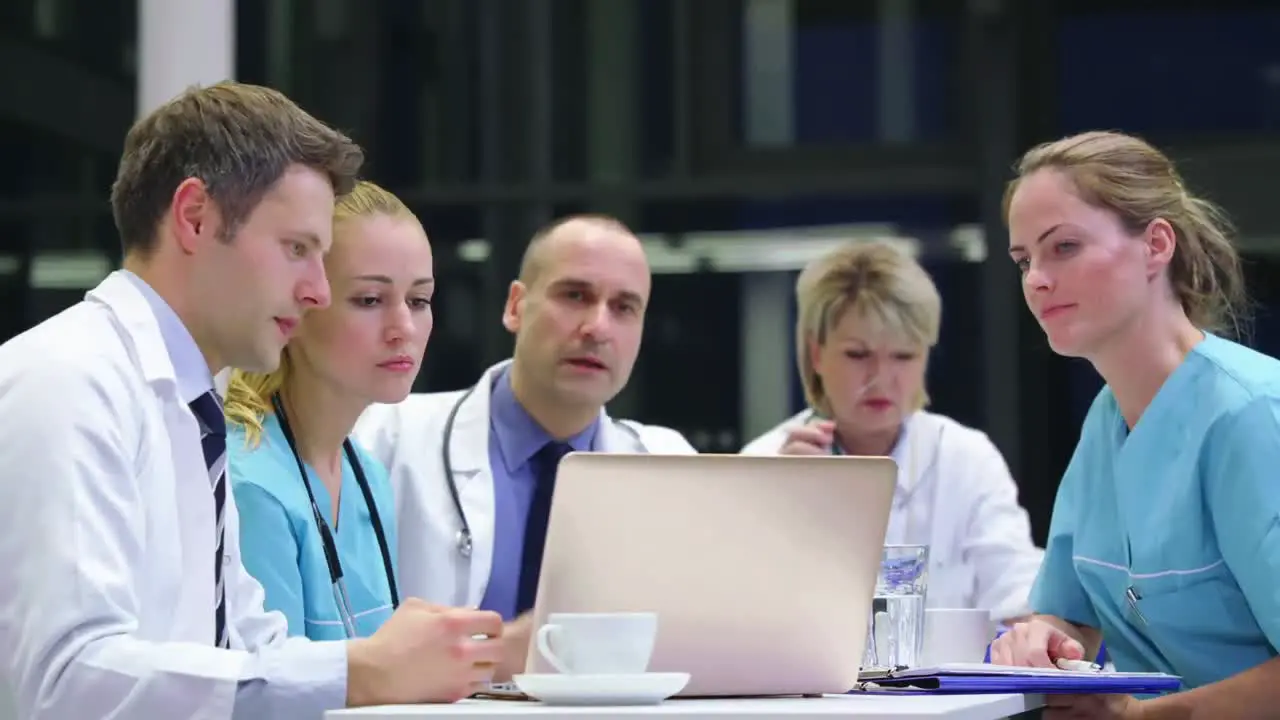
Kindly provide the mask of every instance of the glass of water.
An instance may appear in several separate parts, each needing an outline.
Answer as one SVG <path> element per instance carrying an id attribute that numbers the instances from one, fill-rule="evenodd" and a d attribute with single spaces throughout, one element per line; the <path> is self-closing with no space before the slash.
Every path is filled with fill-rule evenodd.
<path id="1" fill-rule="evenodd" d="M 863 664 L 864 669 L 889 669 L 918 666 L 923 649 L 928 557 L 928 545 L 886 545 L 883 550 L 868 627 L 866 652 Z"/>

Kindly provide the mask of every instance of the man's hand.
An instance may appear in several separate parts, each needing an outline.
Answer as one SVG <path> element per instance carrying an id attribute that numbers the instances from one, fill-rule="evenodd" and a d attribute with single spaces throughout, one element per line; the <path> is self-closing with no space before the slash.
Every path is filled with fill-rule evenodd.
<path id="1" fill-rule="evenodd" d="M 490 680 L 503 656 L 503 624 L 500 616 L 493 612 L 438 607 L 409 597 L 372 637 L 349 641 L 348 647 L 348 707 L 373 705 L 453 702 L 469 696 Z"/>
<path id="2" fill-rule="evenodd" d="M 834 441 L 835 423 L 830 420 L 815 420 L 810 423 L 793 428 L 789 431 L 786 439 L 780 451 L 782 455 L 822 455 L 830 453 Z"/>
<path id="3" fill-rule="evenodd" d="M 502 658 L 495 673 L 495 680 L 501 682 L 509 682 L 512 676 L 523 672 L 526 664 L 528 649 L 533 630 L 533 621 L 532 612 L 527 612 L 505 625 L 502 637 Z"/>
<path id="4" fill-rule="evenodd" d="M 1129 695 L 1051 695 L 1046 695 L 1046 707 L 1043 714 L 1045 720 L 1089 719 L 1108 720 L 1143 720 L 1143 707 L 1141 701 Z"/>

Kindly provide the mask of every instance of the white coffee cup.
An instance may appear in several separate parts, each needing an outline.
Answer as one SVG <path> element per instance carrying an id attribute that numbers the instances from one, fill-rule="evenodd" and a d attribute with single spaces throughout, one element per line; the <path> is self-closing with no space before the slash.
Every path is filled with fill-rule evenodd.
<path id="1" fill-rule="evenodd" d="M 646 672 L 653 652 L 657 630 L 657 614 L 640 612 L 636 613 L 552 613 L 537 631 L 535 642 L 541 656 L 558 672 L 564 674 L 634 674 Z"/>
<path id="2" fill-rule="evenodd" d="M 929 608 L 925 610 L 924 639 L 922 657 L 922 665 L 933 666 L 948 663 L 982 663 L 988 646 L 995 636 L 995 624 L 986 610 L 959 608 Z"/>

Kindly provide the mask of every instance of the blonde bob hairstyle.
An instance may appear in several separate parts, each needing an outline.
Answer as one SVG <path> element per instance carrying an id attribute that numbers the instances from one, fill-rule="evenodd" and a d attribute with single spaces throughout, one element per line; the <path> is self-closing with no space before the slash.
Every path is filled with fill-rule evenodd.
<path id="1" fill-rule="evenodd" d="M 273 412 L 271 399 L 284 386 L 292 368 L 287 346 L 282 354 L 279 367 L 271 373 L 252 373 L 234 369 L 230 376 L 224 407 L 226 420 L 243 428 L 249 445 L 256 446 L 262 439 L 264 419 Z M 335 206 L 334 228 L 346 221 L 374 216 L 407 217 L 416 221 L 416 217 L 403 202 L 392 193 L 371 182 L 361 180 L 351 192 L 339 198 Z"/>
<path id="2" fill-rule="evenodd" d="M 824 346 L 835 327 L 851 312 L 862 320 L 891 333 L 927 352 L 938 342 L 942 302 L 935 285 L 925 270 L 907 254 L 887 242 L 859 242 L 842 246 L 813 261 L 801 272 L 796 285 L 798 312 L 796 327 L 797 366 L 809 407 L 828 417 L 832 416 L 832 407 L 820 377 L 814 368 L 813 348 Z M 921 409 L 929 403 L 927 393 L 922 389 L 911 410 Z"/>

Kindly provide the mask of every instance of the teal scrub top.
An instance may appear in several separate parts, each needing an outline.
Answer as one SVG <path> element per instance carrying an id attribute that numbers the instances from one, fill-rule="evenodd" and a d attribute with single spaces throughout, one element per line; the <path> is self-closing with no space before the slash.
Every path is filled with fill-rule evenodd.
<path id="1" fill-rule="evenodd" d="M 248 447 L 243 428 L 228 425 L 228 474 L 240 519 L 240 540 L 243 565 L 264 587 L 266 609 L 281 611 L 287 618 L 289 635 L 304 635 L 313 640 L 339 640 L 348 637 L 339 611 L 314 514 L 295 460 L 275 415 L 267 415 L 260 444 Z M 392 614 L 392 602 L 384 564 L 368 507 L 344 452 L 337 530 L 333 532 L 357 636 L 370 636 Z M 393 570 L 397 567 L 397 537 L 393 495 L 385 467 L 353 441 L 360 464 L 369 484 L 386 537 Z M 326 487 L 308 465 L 307 470 L 312 490 L 324 519 L 333 529 L 332 501 Z"/>
<path id="2" fill-rule="evenodd" d="M 1276 656 L 1280 633 L 1280 361 L 1208 333 L 1160 389 L 1130 433 L 1110 389 L 1105 387 L 1093 402 L 1056 499 L 1044 561 L 1030 600 L 1035 611 L 1100 629 L 1117 670 L 1159 672 L 1181 675 L 1186 690 L 1228 678 Z"/>

